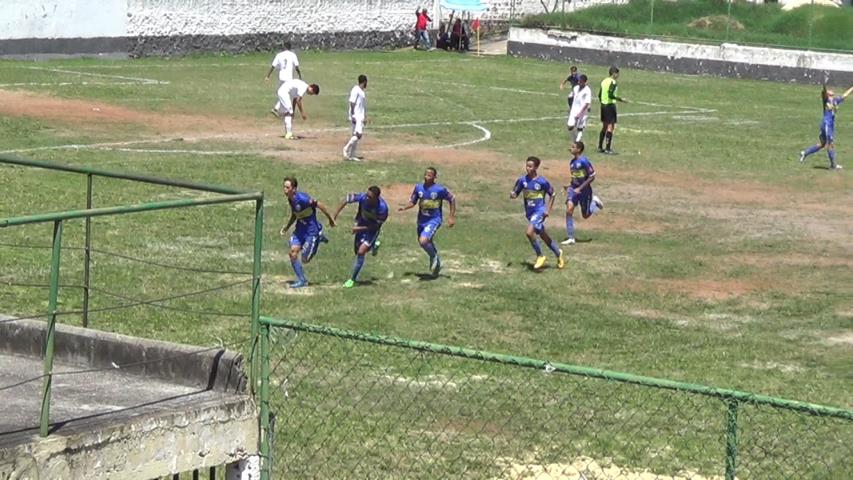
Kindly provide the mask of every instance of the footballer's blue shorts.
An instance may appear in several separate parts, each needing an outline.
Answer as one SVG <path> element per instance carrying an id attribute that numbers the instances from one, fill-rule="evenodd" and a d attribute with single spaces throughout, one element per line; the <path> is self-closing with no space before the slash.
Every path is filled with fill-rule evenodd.
<path id="1" fill-rule="evenodd" d="M 370 248 L 372 248 L 379 235 L 380 230 L 378 229 L 375 231 L 360 231 L 354 235 L 354 251 L 357 255 L 359 249 L 362 244 L 366 245 Z"/>
<path id="2" fill-rule="evenodd" d="M 302 229 L 297 228 L 291 236 L 290 239 L 290 247 L 298 246 L 301 248 L 302 262 L 308 262 L 315 256 L 318 251 L 320 242 L 320 238 L 322 234 L 322 229 L 310 229 L 306 228 Z"/>
<path id="3" fill-rule="evenodd" d="M 545 214 L 545 210 L 536 210 L 528 213 L 527 218 L 530 225 L 532 225 L 536 234 L 540 234 L 544 230 Z"/>
<path id="4" fill-rule="evenodd" d="M 434 218 L 436 219 L 431 219 L 423 223 L 418 223 L 417 231 L 419 237 L 425 237 L 431 240 L 437 231 L 440 227 L 442 223 L 442 218 Z"/>
<path id="5" fill-rule="evenodd" d="M 579 193 L 575 193 L 575 189 L 570 186 L 567 190 L 567 199 L 566 203 L 571 203 L 576 206 L 580 204 L 583 216 L 588 216 L 590 211 L 590 206 L 592 201 L 593 193 L 592 188 L 588 186 Z"/>
<path id="6" fill-rule="evenodd" d="M 831 128 L 825 125 L 820 127 L 819 136 L 821 143 L 825 144 L 834 143 L 834 128 Z"/>

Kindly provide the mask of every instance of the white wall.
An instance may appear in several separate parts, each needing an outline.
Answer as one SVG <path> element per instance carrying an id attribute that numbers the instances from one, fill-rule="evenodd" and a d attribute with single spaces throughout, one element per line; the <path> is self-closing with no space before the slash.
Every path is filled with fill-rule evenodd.
<path id="1" fill-rule="evenodd" d="M 509 35 L 509 42 L 529 43 L 550 46 L 591 50 L 612 53 L 622 53 L 645 54 L 663 56 L 673 59 L 688 58 L 700 60 L 712 60 L 746 64 L 847 72 L 853 72 L 853 55 L 745 46 L 734 44 L 708 45 L 668 42 L 652 39 L 638 39 L 613 37 L 565 31 L 512 28 Z"/>
<path id="2" fill-rule="evenodd" d="M 427 7 L 435 21 L 437 0 L 0 0 L 0 39 L 41 38 L 72 38 L 189 35 L 236 35 L 274 32 L 287 33 L 312 33 L 411 30 L 415 22 L 414 10 L 418 7 Z M 516 19 L 528 13 L 542 13 L 544 9 L 538 0 L 483 0 L 490 8 L 479 17 L 485 20 L 509 20 L 511 13 Z M 583 5 L 613 0 L 578 0 L 577 5 Z M 443 11 L 440 15 L 446 19 L 450 11 Z"/>
<path id="3" fill-rule="evenodd" d="M 84 38 L 125 36 L 127 29 L 127 16 L 128 0 L 0 0 L 0 39 L 47 38 Z"/>

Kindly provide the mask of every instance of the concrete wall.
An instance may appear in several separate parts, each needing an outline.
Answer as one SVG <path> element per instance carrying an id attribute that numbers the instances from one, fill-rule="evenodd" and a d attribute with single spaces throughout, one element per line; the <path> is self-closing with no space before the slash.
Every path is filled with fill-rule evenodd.
<path id="1" fill-rule="evenodd" d="M 125 36 L 127 30 L 127 0 L 99 0 L 95 2 L 86 0 L 3 0 L 0 4 L 0 39 L 55 38 L 87 38 Z"/>
<path id="2" fill-rule="evenodd" d="M 552 60 L 591 63 L 602 65 L 614 64 L 624 67 L 693 74 L 708 74 L 729 77 L 812 83 L 826 82 L 842 85 L 853 84 L 853 55 L 741 46 L 735 44 L 711 45 L 699 45 L 678 43 L 647 39 L 634 39 L 593 35 L 583 33 L 548 30 L 513 28 L 510 32 L 507 52 L 513 55 Z"/>
<path id="3" fill-rule="evenodd" d="M 286 37 L 302 48 L 386 48 L 411 44 L 416 7 L 427 7 L 436 22 L 439 0 L 99 0 L 2 0 L 0 4 L 0 55 L 51 53 L 70 54 L 74 53 L 125 52 L 133 56 L 166 55 L 204 51 L 238 52 L 277 49 Z M 480 16 L 485 23 L 506 22 L 510 16 L 544 12 L 539 0 L 486 0 L 489 10 Z M 602 0 L 585 0 L 583 4 L 597 3 Z M 443 12 L 440 17 L 445 19 L 450 12 Z"/>

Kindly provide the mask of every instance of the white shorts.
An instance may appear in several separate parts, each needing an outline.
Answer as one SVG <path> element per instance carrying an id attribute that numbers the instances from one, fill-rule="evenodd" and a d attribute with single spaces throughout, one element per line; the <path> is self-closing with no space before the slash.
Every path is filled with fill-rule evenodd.
<path id="1" fill-rule="evenodd" d="M 293 115 L 293 103 L 288 91 L 282 85 L 279 89 L 277 93 L 279 101 L 281 105 L 278 112 L 282 115 Z"/>
<path id="2" fill-rule="evenodd" d="M 352 133 L 354 135 L 362 135 L 364 131 L 364 119 L 356 117 L 353 120 L 351 117 Z"/>
<path id="3" fill-rule="evenodd" d="M 586 127 L 588 117 L 588 113 L 585 113 L 578 118 L 576 118 L 576 112 L 571 112 L 568 117 L 567 124 L 568 127 L 577 127 L 578 129 L 582 129 Z"/>

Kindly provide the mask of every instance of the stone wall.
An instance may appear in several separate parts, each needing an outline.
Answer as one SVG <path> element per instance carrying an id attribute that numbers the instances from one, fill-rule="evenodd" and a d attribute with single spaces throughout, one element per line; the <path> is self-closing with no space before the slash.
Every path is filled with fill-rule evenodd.
<path id="1" fill-rule="evenodd" d="M 391 48 L 412 44 L 416 8 L 426 7 L 435 21 L 431 28 L 438 29 L 438 20 L 447 18 L 451 11 L 439 12 L 439 0 L 99 0 L 5 0 L 0 3 L 0 55 L 30 55 L 47 53 L 82 54 L 121 52 L 134 56 L 169 55 L 206 51 L 239 52 L 278 49 L 285 38 L 302 48 L 345 49 Z M 545 11 L 538 0 L 484 0 L 490 9 L 480 15 L 485 28 L 505 27 L 510 18 Z M 602 0 L 587 0 L 577 5 L 597 3 Z"/>
<path id="2" fill-rule="evenodd" d="M 702 45 L 668 42 L 651 39 L 638 39 L 613 37 L 565 31 L 512 28 L 509 35 L 508 54 L 551 60 L 609 65 L 678 73 L 715 75 L 727 77 L 759 79 L 817 84 L 825 82 L 842 85 L 853 84 L 853 55 L 743 46 L 734 44 Z"/>

